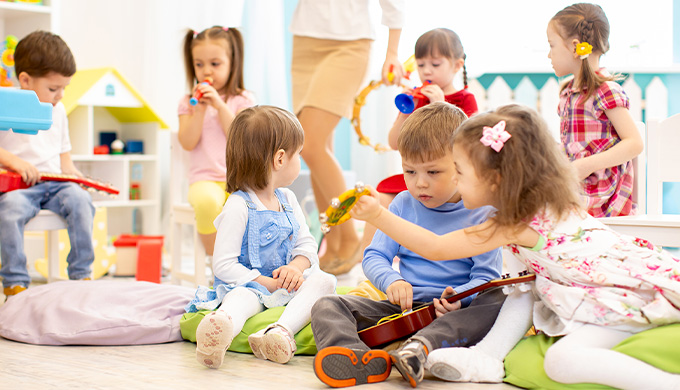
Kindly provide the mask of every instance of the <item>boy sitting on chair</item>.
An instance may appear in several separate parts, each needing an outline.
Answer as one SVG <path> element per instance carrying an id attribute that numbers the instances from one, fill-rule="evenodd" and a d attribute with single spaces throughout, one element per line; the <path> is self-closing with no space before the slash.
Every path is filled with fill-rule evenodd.
<path id="1" fill-rule="evenodd" d="M 89 279 L 94 258 L 92 239 L 94 208 L 89 193 L 72 182 L 39 182 L 40 172 L 68 174 L 82 176 L 71 160 L 67 117 L 62 100 L 64 90 L 76 70 L 74 57 L 65 42 L 58 36 L 48 32 L 37 31 L 28 35 L 18 43 L 14 55 L 16 72 L 21 88 L 35 91 L 40 102 L 53 104 L 53 125 L 48 131 L 39 131 L 37 135 L 18 134 L 12 131 L 0 131 L 0 167 L 19 173 L 29 188 L 16 190 L 0 194 L 0 259 L 2 266 L 0 270 L 5 296 L 10 297 L 26 289 L 30 282 L 24 250 L 24 226 L 42 209 L 48 209 L 64 218 L 67 223 L 71 249 L 67 258 L 69 280 Z"/>
<path id="2" fill-rule="evenodd" d="M 378 230 L 365 252 L 362 265 L 366 275 L 375 286 L 386 293 L 388 301 L 375 301 L 365 297 L 346 295 L 321 297 L 312 308 L 311 324 L 318 351 L 314 363 L 314 371 L 321 381 L 332 387 L 340 387 L 384 381 L 389 375 L 393 361 L 404 378 L 414 387 L 422 381 L 427 354 L 437 348 L 453 346 L 472 346 L 482 339 L 492 326 L 505 299 L 501 290 L 497 288 L 487 290 L 454 303 L 437 299 L 474 288 L 500 276 L 502 261 L 500 249 L 470 258 L 438 262 L 427 260 L 401 246 Z M 467 117 L 461 110 L 450 104 L 441 102 L 431 104 L 416 111 L 405 121 L 398 140 L 398 148 L 401 155 L 407 190 L 398 194 L 389 206 L 391 212 L 438 234 L 442 234 L 483 222 L 492 210 L 485 208 L 469 210 L 464 207 L 453 180 L 452 134 Z M 410 309 L 414 306 L 432 302 L 436 305 L 437 319 L 414 335 L 395 351 L 371 350 L 359 337 L 357 331 L 373 326 L 381 319 Z M 392 269 L 392 261 L 395 256 L 399 257 L 399 271 Z"/>

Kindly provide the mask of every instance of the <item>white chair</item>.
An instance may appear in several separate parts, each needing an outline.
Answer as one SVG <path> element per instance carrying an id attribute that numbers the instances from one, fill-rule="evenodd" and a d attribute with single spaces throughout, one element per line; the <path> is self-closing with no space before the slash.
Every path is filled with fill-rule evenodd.
<path id="1" fill-rule="evenodd" d="M 645 239 L 656 245 L 670 247 L 680 247 L 680 215 L 663 214 L 663 182 L 680 182 L 680 154 L 677 149 L 680 144 L 680 113 L 661 121 L 653 120 L 649 122 L 644 151 L 637 159 L 636 182 L 634 194 L 637 194 L 637 200 L 641 208 L 636 216 L 602 218 L 601 221 L 613 229 L 625 234 Z M 645 176 L 644 164 L 645 159 L 647 168 Z"/>
<path id="2" fill-rule="evenodd" d="M 171 136 L 171 156 L 170 211 L 171 224 L 170 231 L 171 257 L 171 282 L 177 284 L 186 281 L 195 285 L 208 285 L 206 274 L 206 254 L 196 229 L 195 213 L 192 207 L 186 200 L 189 154 L 180 146 L 176 131 Z M 187 225 L 192 227 L 194 270 L 193 274 L 182 271 L 182 259 L 183 225 Z"/>
<path id="3" fill-rule="evenodd" d="M 47 244 L 47 252 L 48 274 L 47 279 L 48 283 L 59 279 L 59 230 L 67 228 L 67 223 L 61 216 L 49 210 L 41 209 L 38 214 L 25 225 L 25 231 L 47 231 L 46 246 Z"/>

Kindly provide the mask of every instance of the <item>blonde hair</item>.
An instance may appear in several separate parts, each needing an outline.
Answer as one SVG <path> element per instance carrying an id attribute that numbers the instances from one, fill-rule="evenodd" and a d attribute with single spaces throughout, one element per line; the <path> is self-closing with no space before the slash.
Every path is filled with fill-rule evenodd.
<path id="1" fill-rule="evenodd" d="M 446 28 L 438 28 L 429 31 L 420 36 L 416 42 L 414 54 L 416 59 L 423 58 L 427 56 L 432 56 L 438 54 L 449 59 L 452 63 L 462 58 L 465 62 L 466 57 L 463 46 L 459 37 L 454 31 Z M 465 63 L 463 63 L 463 79 L 465 87 L 467 88 L 467 73 Z"/>
<path id="2" fill-rule="evenodd" d="M 194 66 L 194 62 L 192 50 L 197 44 L 207 41 L 215 41 L 220 43 L 224 48 L 230 61 L 230 72 L 226 84 L 226 92 L 227 96 L 235 96 L 241 94 L 244 90 L 243 74 L 244 62 L 244 45 L 241 33 L 236 28 L 227 28 L 219 26 L 214 26 L 204 30 L 199 33 L 189 29 L 185 35 L 183 47 L 185 69 L 189 90 L 191 90 L 196 82 L 203 80 L 197 80 Z"/>
<path id="3" fill-rule="evenodd" d="M 427 162 L 444 157 L 452 148 L 452 134 L 467 118 L 466 114 L 456 106 L 445 102 L 435 102 L 417 110 L 408 117 L 404 123 L 398 138 L 398 149 L 403 159 L 414 161 Z"/>
<path id="4" fill-rule="evenodd" d="M 498 210 L 492 217 L 498 227 L 520 228 L 539 212 L 547 208 L 559 219 L 572 210 L 582 208 L 578 191 L 578 182 L 571 166 L 548 130 L 545 122 L 534 109 L 518 105 L 505 105 L 493 111 L 477 115 L 464 122 L 453 135 L 453 143 L 467 152 L 478 178 L 487 178 L 487 183 L 497 185 Z M 499 152 L 481 143 L 484 127 L 492 127 L 502 120 L 506 122 L 505 130 L 511 135 Z"/>
<path id="5" fill-rule="evenodd" d="M 272 106 L 255 106 L 243 110 L 234 118 L 228 132 L 228 141 L 226 149 L 227 189 L 229 193 L 239 190 L 262 190 L 269 184 L 274 156 L 278 150 L 283 149 L 287 154 L 292 155 L 302 147 L 304 140 L 304 132 L 299 122 L 295 116 L 286 110 Z"/>
<path id="6" fill-rule="evenodd" d="M 578 3 L 565 8 L 554 15 L 550 22 L 565 42 L 572 39 L 577 39 L 581 42 L 586 42 L 593 46 L 593 55 L 600 55 L 606 53 L 609 49 L 609 35 L 610 29 L 608 20 L 602 8 L 598 5 L 586 3 Z M 606 81 L 613 81 L 621 79 L 621 75 L 612 75 L 606 76 L 598 73 L 598 69 L 592 69 L 587 59 L 582 59 L 579 77 L 580 85 L 576 86 L 580 89 L 585 89 L 587 97 L 591 95 Z M 568 83 L 566 83 L 562 86 L 563 90 Z"/>

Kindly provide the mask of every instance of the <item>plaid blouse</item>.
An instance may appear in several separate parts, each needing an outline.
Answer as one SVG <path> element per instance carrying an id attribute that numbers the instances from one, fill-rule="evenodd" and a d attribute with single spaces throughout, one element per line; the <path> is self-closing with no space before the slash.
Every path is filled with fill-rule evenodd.
<path id="1" fill-rule="evenodd" d="M 561 93 L 558 111 L 560 118 L 560 133 L 563 150 L 571 161 L 608 150 L 620 141 L 618 134 L 606 115 L 605 110 L 621 107 L 629 109 L 629 99 L 620 85 L 613 81 L 603 83 L 592 96 L 586 96 L 584 92 L 573 89 L 573 79 Z M 631 160 L 624 164 L 600 170 L 594 172 L 582 182 L 582 190 L 587 200 L 587 212 L 596 218 L 635 214 L 635 207 L 632 199 L 633 179 L 633 166 Z"/>

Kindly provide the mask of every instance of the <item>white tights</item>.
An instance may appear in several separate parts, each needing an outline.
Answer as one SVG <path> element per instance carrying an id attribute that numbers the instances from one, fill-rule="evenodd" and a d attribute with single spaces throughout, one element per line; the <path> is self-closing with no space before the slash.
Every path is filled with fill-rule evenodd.
<path id="1" fill-rule="evenodd" d="M 310 322 L 311 316 L 311 307 L 320 297 L 334 293 L 336 280 L 334 276 L 321 271 L 317 269 L 312 271 L 304 281 L 296 294 L 287 305 L 277 324 L 282 326 L 294 335 Z M 237 287 L 226 295 L 219 309 L 229 315 L 232 320 L 234 337 L 240 333 L 246 321 L 251 317 L 263 311 L 267 308 L 260 303 L 256 294 L 247 288 Z"/>
<path id="2" fill-rule="evenodd" d="M 680 375 L 668 373 L 639 360 L 619 352 L 610 349 L 633 334 L 595 325 L 585 325 L 575 331 L 565 336 L 549 348 L 546 353 L 544 363 L 545 372 L 552 380 L 563 383 L 596 383 L 622 389 L 680 389 Z"/>

